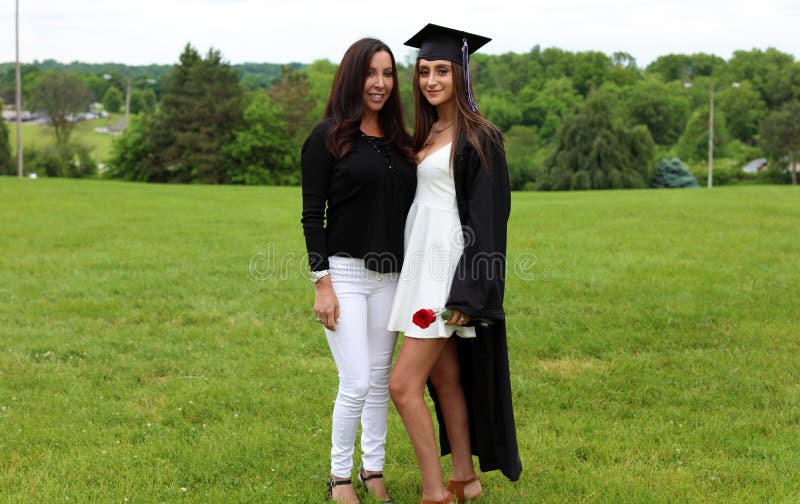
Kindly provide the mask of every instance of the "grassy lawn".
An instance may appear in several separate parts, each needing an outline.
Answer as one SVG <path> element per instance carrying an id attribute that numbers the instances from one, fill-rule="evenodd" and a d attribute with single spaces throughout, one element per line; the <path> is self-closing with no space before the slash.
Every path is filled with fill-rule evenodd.
<path id="1" fill-rule="evenodd" d="M 0 495 L 5 502 L 321 502 L 329 463 L 330 417 L 337 373 L 323 334 L 312 318 L 313 289 L 304 278 L 299 188 L 146 185 L 114 182 L 0 178 L 0 371 Z M 798 502 L 800 498 L 800 296 L 800 193 L 792 187 L 752 186 L 715 189 L 513 194 L 507 299 L 513 390 L 524 473 L 514 485 L 495 472 L 482 475 L 489 503 L 534 502 Z M 391 409 L 386 478 L 397 504 L 419 502 L 418 476 L 412 451 L 397 413 Z"/>
<path id="2" fill-rule="evenodd" d="M 95 132 L 95 128 L 111 125 L 124 118 L 124 114 L 115 114 L 111 118 L 82 121 L 77 124 L 71 140 L 91 148 L 95 160 L 99 163 L 105 163 L 111 155 L 111 146 L 114 135 Z M 22 127 L 23 143 L 23 148 L 42 148 L 53 144 L 53 138 L 50 126 L 27 123 L 23 123 Z M 7 123 L 11 143 L 12 153 L 16 154 L 16 123 Z"/>

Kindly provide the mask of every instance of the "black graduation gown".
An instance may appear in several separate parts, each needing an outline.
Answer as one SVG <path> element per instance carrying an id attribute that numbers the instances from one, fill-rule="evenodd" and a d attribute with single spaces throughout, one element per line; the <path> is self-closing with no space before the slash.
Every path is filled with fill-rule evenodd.
<path id="1" fill-rule="evenodd" d="M 469 316 L 492 319 L 494 323 L 488 327 L 476 326 L 477 337 L 473 339 L 457 338 L 458 355 L 461 371 L 461 379 L 467 404 L 472 452 L 479 458 L 480 468 L 484 472 L 499 469 L 512 481 L 518 481 L 522 468 L 517 442 L 511 392 L 503 299 L 505 282 L 507 223 L 510 211 L 509 175 L 503 147 L 486 149 L 491 165 L 490 173 L 484 169 L 475 149 L 462 138 L 457 146 L 454 162 L 454 174 L 457 204 L 464 237 L 464 251 L 455 273 L 446 308 L 457 309 Z M 441 451 L 443 455 L 450 454 L 449 442 L 435 390 L 429 380 L 428 387 L 435 404 L 439 426 Z"/>

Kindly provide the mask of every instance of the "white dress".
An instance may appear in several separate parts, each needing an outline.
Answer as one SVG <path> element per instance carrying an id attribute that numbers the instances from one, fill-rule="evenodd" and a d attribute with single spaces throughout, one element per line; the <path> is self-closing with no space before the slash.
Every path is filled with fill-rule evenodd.
<path id="1" fill-rule="evenodd" d="M 416 193 L 406 221 L 404 237 L 404 260 L 387 329 L 394 331 L 403 331 L 405 336 L 417 338 L 448 338 L 455 333 L 462 337 L 475 337 L 475 328 L 446 325 L 440 317 L 425 330 L 411 322 L 414 313 L 420 309 L 443 310 L 449 294 L 452 280 L 463 251 L 463 238 L 457 206 L 454 180 L 450 164 L 451 143 L 429 154 L 418 166 Z"/>

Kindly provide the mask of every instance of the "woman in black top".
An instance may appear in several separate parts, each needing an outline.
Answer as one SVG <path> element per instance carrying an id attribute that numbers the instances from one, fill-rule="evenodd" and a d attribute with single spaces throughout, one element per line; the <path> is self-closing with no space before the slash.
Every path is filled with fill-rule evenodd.
<path id="1" fill-rule="evenodd" d="M 402 265 L 404 223 L 417 185 L 410 137 L 405 129 L 393 54 L 380 40 L 366 38 L 356 42 L 347 50 L 336 73 L 323 121 L 310 133 L 302 149 L 303 225 L 311 271 L 316 285 L 315 312 L 317 321 L 323 325 L 339 373 L 339 389 L 334 408 L 332 423 L 331 477 L 328 483 L 329 497 L 340 502 L 359 502 L 351 484 L 355 436 L 361 421 L 363 461 L 357 478 L 379 499 L 390 502 L 382 480 L 388 399 L 388 381 L 397 334 L 386 329 L 398 275 Z"/>

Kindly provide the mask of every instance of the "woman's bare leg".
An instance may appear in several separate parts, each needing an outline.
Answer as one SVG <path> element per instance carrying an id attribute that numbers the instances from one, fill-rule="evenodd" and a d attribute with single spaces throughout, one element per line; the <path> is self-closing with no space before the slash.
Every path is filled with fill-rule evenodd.
<path id="1" fill-rule="evenodd" d="M 468 415 L 463 389 L 461 385 L 459 365 L 455 338 L 450 338 L 441 352 L 431 372 L 430 377 L 437 394 L 451 448 L 452 480 L 465 481 L 475 476 L 470 444 Z M 465 497 L 473 497 L 479 495 L 481 491 L 481 482 L 477 481 L 465 486 Z"/>
<path id="2" fill-rule="evenodd" d="M 405 337 L 389 381 L 390 395 L 403 421 L 420 467 L 422 483 L 422 498 L 430 500 L 441 500 L 448 494 L 444 486 L 433 424 L 431 416 L 424 399 L 425 384 L 447 340 L 439 338 L 435 339 L 419 339 Z"/>

